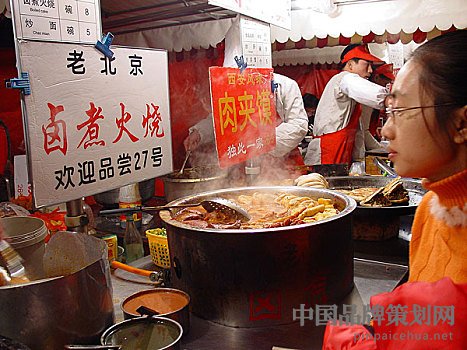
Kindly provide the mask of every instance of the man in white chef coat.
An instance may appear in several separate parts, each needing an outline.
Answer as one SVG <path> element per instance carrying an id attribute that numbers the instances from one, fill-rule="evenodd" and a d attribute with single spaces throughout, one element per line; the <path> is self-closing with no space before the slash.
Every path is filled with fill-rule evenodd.
<path id="1" fill-rule="evenodd" d="M 386 88 L 368 81 L 372 71 L 371 63 L 383 61 L 370 53 L 366 45 L 352 44 L 344 49 L 341 56 L 342 71 L 330 79 L 324 90 L 316 111 L 314 129 L 314 137 L 309 144 L 305 158 L 305 163 L 309 165 L 351 163 L 357 133 L 363 133 L 360 121 L 361 108 L 360 103 L 376 109 L 383 108 L 384 99 L 388 92 Z"/>

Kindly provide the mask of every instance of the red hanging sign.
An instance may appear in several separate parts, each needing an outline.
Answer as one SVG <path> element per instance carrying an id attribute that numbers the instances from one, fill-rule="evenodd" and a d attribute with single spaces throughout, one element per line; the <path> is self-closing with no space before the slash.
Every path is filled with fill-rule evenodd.
<path id="1" fill-rule="evenodd" d="M 276 111 L 274 101 L 274 95 L 270 88 L 273 75 L 273 70 L 269 68 L 247 68 L 242 72 L 237 68 L 210 67 L 211 104 L 213 113 L 217 152 L 220 166 L 224 168 L 271 151 L 275 146 Z"/>

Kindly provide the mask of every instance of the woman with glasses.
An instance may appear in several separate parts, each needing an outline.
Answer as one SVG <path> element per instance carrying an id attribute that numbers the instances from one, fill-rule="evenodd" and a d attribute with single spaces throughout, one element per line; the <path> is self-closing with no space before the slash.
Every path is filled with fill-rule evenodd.
<path id="1" fill-rule="evenodd" d="M 391 292 L 371 296 L 370 309 L 373 325 L 327 325 L 322 350 L 358 350 L 402 349 L 406 350 L 431 349 L 466 349 L 467 340 L 467 237 L 467 30 L 448 33 L 431 40 L 419 47 L 397 75 L 390 94 L 385 101 L 388 118 L 382 130 L 382 136 L 389 141 L 388 152 L 395 169 L 400 176 L 422 178 L 422 184 L 428 191 L 417 208 L 412 229 L 409 262 L 409 281 Z"/>
<path id="2" fill-rule="evenodd" d="M 419 47 L 398 74 L 391 91 L 385 102 L 388 119 L 382 130 L 382 136 L 389 140 L 388 152 L 395 169 L 400 176 L 423 178 L 423 186 L 429 190 L 418 207 L 413 224 L 409 258 L 410 270 L 409 281 L 425 281 L 434 282 L 448 275 L 455 283 L 467 283 L 467 34 L 467 30 L 449 33 L 431 40 Z"/>

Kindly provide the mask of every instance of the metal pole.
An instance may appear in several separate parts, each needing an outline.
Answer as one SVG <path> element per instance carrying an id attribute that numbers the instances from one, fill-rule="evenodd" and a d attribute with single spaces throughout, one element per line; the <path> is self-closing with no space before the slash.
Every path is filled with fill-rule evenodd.
<path id="1" fill-rule="evenodd" d="M 67 214 L 65 218 L 65 222 L 68 231 L 77 232 L 87 233 L 87 227 L 88 221 L 84 211 L 83 203 L 82 198 L 66 202 Z"/>
<path id="2" fill-rule="evenodd" d="M 251 158 L 246 161 L 245 171 L 246 177 L 246 181 L 248 186 L 253 186 L 256 182 L 259 175 L 261 171 L 260 164 L 259 160 L 256 158 Z"/>

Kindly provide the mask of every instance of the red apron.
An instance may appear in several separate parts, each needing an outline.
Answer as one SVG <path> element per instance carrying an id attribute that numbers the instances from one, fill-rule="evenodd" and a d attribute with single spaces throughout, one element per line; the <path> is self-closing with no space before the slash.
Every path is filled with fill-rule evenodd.
<path id="1" fill-rule="evenodd" d="M 348 125 L 344 128 L 338 131 L 320 136 L 317 137 L 320 139 L 321 157 L 321 164 L 336 164 L 345 163 L 350 164 L 352 161 L 352 154 L 355 141 L 355 136 L 358 128 L 361 112 L 361 108 L 360 104 L 356 104 Z"/>

